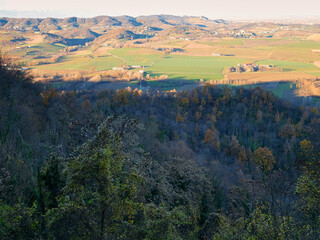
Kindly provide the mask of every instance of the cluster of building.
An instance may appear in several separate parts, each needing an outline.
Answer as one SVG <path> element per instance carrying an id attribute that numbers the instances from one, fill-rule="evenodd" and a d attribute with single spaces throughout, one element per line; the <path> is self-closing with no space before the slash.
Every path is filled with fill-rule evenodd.
<path id="1" fill-rule="evenodd" d="M 276 33 L 276 32 L 283 31 L 294 31 L 303 30 L 303 28 L 297 28 L 290 26 L 280 26 L 276 27 L 270 27 L 266 29 L 268 27 L 259 27 L 263 29 L 259 30 L 259 28 L 249 30 L 243 29 L 239 29 L 227 30 L 225 29 L 221 30 L 211 31 L 211 34 L 216 37 L 221 38 L 230 37 L 235 38 L 239 38 L 250 39 L 260 37 L 269 37 Z"/>
<path id="2" fill-rule="evenodd" d="M 234 54 L 224 54 L 216 53 L 212 53 L 212 56 L 234 56 Z"/>
<path id="3" fill-rule="evenodd" d="M 169 39 L 175 40 L 176 39 L 183 40 L 187 41 L 194 40 L 194 38 L 190 38 L 176 37 L 169 37 Z"/>
<path id="4" fill-rule="evenodd" d="M 133 66 L 128 65 L 127 66 L 117 67 L 113 67 L 112 70 L 129 70 L 136 69 L 140 69 L 139 72 L 140 73 L 144 73 L 144 66 L 138 65 L 131 65 Z"/>
<path id="5" fill-rule="evenodd" d="M 255 72 L 262 71 L 260 72 L 269 71 L 276 71 L 281 72 L 282 70 L 282 68 L 276 67 L 273 65 L 262 65 L 250 63 L 246 63 L 244 64 L 239 64 L 235 67 L 233 66 L 228 69 L 228 72 L 232 73 L 233 72 L 239 72 L 237 73 L 246 72 Z"/>
<path id="6" fill-rule="evenodd" d="M 219 31 L 212 31 L 211 34 L 216 37 L 219 38 L 224 38 L 228 37 L 237 38 L 242 38 L 249 39 L 256 38 L 257 36 L 254 32 L 244 31 L 246 30 L 235 31 L 231 31 L 225 30 L 221 32 Z"/>
<path id="7" fill-rule="evenodd" d="M 152 47 L 150 48 L 158 51 L 163 51 L 167 53 L 178 52 L 183 52 L 183 49 L 179 48 L 171 47 Z"/>

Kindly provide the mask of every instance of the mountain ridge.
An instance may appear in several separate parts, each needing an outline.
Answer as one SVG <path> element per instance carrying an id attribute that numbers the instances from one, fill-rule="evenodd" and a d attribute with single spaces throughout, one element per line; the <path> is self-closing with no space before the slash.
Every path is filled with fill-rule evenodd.
<path id="1" fill-rule="evenodd" d="M 96 26 L 113 27 L 167 27 L 181 25 L 188 25 L 195 26 L 200 24 L 205 26 L 207 25 L 225 23 L 226 21 L 221 19 L 211 20 L 209 18 L 201 16 L 179 16 L 162 14 L 160 15 L 149 15 L 134 17 L 126 15 L 118 16 L 98 16 L 90 18 L 73 17 L 61 18 L 55 18 L 51 17 L 43 18 L 26 18 L 4 17 L 0 18 L 0 29 L 15 30 L 37 30 L 44 31 L 55 30 L 73 27 L 76 28 L 82 27 L 93 28 Z"/>

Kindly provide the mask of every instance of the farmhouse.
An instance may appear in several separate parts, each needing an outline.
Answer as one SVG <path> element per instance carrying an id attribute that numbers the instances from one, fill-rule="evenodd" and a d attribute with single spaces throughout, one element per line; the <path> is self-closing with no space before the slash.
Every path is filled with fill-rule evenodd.
<path id="1" fill-rule="evenodd" d="M 244 64 L 239 64 L 235 67 L 232 67 L 228 68 L 228 72 L 248 72 L 253 72 L 262 71 L 260 72 L 267 71 L 273 71 L 282 72 L 282 68 L 280 67 L 276 67 L 273 65 L 272 64 L 268 65 L 261 65 L 250 63 L 246 63 Z"/>
<path id="2" fill-rule="evenodd" d="M 243 72 L 246 70 L 240 65 L 239 67 L 239 64 L 236 68 L 236 72 Z"/>
<path id="3" fill-rule="evenodd" d="M 112 70 L 125 70 L 127 68 L 123 67 L 113 67 Z"/>

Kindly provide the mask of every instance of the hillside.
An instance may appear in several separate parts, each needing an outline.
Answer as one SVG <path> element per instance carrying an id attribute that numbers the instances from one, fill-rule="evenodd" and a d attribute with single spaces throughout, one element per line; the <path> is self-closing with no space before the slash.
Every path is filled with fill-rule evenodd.
<path id="1" fill-rule="evenodd" d="M 111 40 L 116 40 L 127 39 L 125 40 L 138 39 L 139 37 L 139 35 L 134 33 L 131 31 L 127 30 L 124 28 L 116 28 L 118 29 L 113 29 L 108 31 L 103 35 L 95 39 L 94 43 L 103 43 L 104 41 Z"/>
<path id="2" fill-rule="evenodd" d="M 97 83 L 93 88 L 98 89 L 117 89 L 129 86 L 156 90 L 183 90 L 202 85 L 206 83 L 219 85 L 228 84 L 251 87 L 256 84 L 272 91 L 278 96 L 298 103 L 319 104 L 317 97 L 320 96 L 320 69 L 317 64 L 320 60 L 320 44 L 317 40 L 320 32 L 317 24 L 278 23 L 274 21 L 226 21 L 222 19 L 210 19 L 203 16 L 189 16 L 155 15 L 133 17 L 125 16 L 99 16 L 91 18 L 70 17 L 66 18 L 0 18 L 0 45 L 3 52 L 13 59 L 15 63 L 26 70 L 30 70 L 37 81 L 48 82 L 60 82 L 59 86 L 68 85 L 70 81 L 93 81 Z M 313 97 L 308 99 L 299 97 Z"/>
<path id="3" fill-rule="evenodd" d="M 152 16 L 142 16 L 137 18 L 129 16 L 120 16 L 114 17 L 104 16 L 100 16 L 92 18 L 83 18 L 73 17 L 61 19 L 57 18 L 47 18 L 43 19 L 37 18 L 32 19 L 32 18 L 21 19 L 17 18 L 0 18 L 1 25 L 1 29 L 22 30 L 35 30 L 39 29 L 43 31 L 62 29 L 69 28 L 69 27 L 80 28 L 84 27 L 89 29 L 99 27 L 103 28 L 104 27 L 120 26 L 123 27 L 136 27 L 140 26 L 149 27 L 162 27 L 178 25 L 186 25 L 196 26 L 200 24 L 203 25 L 212 25 L 213 23 L 217 23 L 217 21 L 212 21 L 206 18 L 200 17 L 183 17 L 167 15 L 156 15 Z"/>
<path id="4" fill-rule="evenodd" d="M 259 88 L 251 89 L 220 88 L 209 86 L 181 92 L 144 92 L 130 88 L 117 91 L 59 91 L 46 85 L 34 84 L 31 77 L 11 66 L 0 58 L 0 169 L 0 239 L 7 239 L 200 239 L 317 239 L 320 233 L 319 185 L 320 113 L 318 108 L 296 107 Z"/>
<path id="5" fill-rule="evenodd" d="M 64 30 L 60 32 L 60 35 L 65 38 L 81 38 L 90 39 L 92 40 L 100 36 L 101 35 L 88 29 L 82 28 L 78 28 L 76 29 L 68 30 Z"/>

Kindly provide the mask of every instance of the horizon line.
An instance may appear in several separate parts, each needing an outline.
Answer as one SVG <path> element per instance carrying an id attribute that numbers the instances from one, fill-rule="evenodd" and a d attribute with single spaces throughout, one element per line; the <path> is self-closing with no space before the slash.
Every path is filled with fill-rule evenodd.
<path id="1" fill-rule="evenodd" d="M 124 14 L 120 15 L 98 14 L 92 14 L 92 16 L 81 16 L 81 14 L 76 14 L 74 15 L 65 13 L 65 14 L 60 11 L 50 11 L 52 10 L 39 11 L 35 10 L 35 11 L 28 10 L 24 11 L 18 10 L 0 10 L 0 18 L 36 18 L 40 19 L 51 18 L 69 18 L 73 17 L 80 18 L 89 18 L 104 17 L 102 16 L 109 17 L 118 17 L 125 16 L 137 18 L 137 17 L 150 16 L 165 16 L 188 17 L 204 17 L 212 20 L 219 19 L 237 21 L 237 20 L 241 21 L 264 20 L 304 20 L 302 19 L 309 20 L 316 20 L 320 19 L 320 16 L 300 16 L 296 15 L 290 16 L 266 17 L 240 16 L 218 16 L 214 18 L 203 15 L 185 15 L 165 13 L 157 14 L 150 14 L 134 15 Z M 56 14 L 61 16 L 51 16 Z M 32 15 L 40 14 L 37 16 L 32 16 Z"/>

